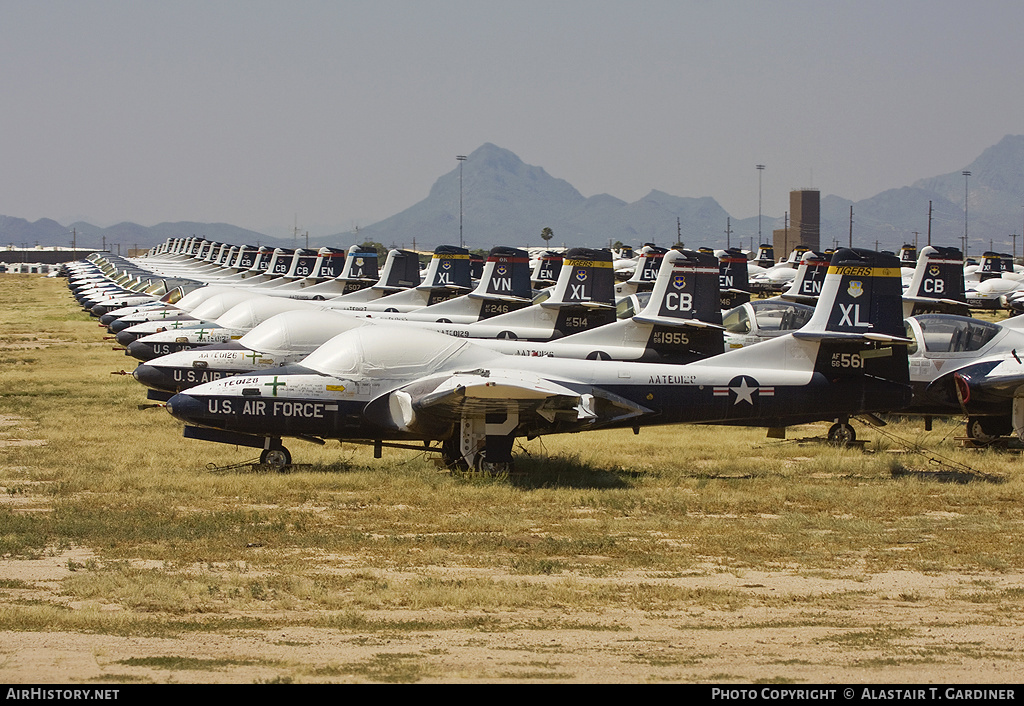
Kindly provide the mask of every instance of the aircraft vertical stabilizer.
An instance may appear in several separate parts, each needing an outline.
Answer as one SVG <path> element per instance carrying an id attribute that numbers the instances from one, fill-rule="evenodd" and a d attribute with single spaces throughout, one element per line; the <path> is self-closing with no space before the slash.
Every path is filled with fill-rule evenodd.
<path id="1" fill-rule="evenodd" d="M 723 252 L 719 258 L 719 265 L 720 309 L 727 310 L 750 301 L 750 289 L 748 275 L 748 261 L 743 252 L 736 248 L 732 248 Z"/>
<path id="2" fill-rule="evenodd" d="M 905 317 L 934 313 L 947 313 L 965 316 L 969 314 L 965 293 L 965 285 L 962 252 L 956 247 L 945 247 L 927 246 L 921 250 L 910 285 L 903 299 L 903 312 Z"/>
<path id="3" fill-rule="evenodd" d="M 833 382 L 843 378 L 876 378 L 909 385 L 909 372 L 905 332 L 902 315 L 900 266 L 897 256 L 865 250 L 843 248 L 834 253 L 815 312 L 808 324 L 793 334 L 794 338 L 819 340 L 820 344 L 814 370 Z"/>

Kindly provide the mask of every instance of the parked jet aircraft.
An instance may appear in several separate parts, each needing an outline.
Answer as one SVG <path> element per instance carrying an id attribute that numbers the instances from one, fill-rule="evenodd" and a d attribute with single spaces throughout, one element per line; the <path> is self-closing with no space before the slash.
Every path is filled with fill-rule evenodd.
<path id="1" fill-rule="evenodd" d="M 909 358 L 911 381 L 915 393 L 913 404 L 905 411 L 925 415 L 968 415 L 967 432 L 970 437 L 986 442 L 1014 431 L 1024 440 L 1024 367 L 1020 364 L 1024 351 L 1024 331 L 1014 326 L 995 324 L 977 319 L 950 315 L 932 314 L 911 317 L 906 320 L 907 335 L 913 340 Z"/>
<path id="2" fill-rule="evenodd" d="M 665 254 L 653 293 L 645 293 L 646 306 L 638 315 L 553 341 L 536 343 L 497 339 L 477 339 L 478 345 L 509 354 L 533 356 L 682 363 L 722 353 L 721 313 L 718 307 L 718 270 L 715 256 L 674 250 Z M 344 326 L 338 319 L 351 318 L 348 313 L 327 310 L 298 317 L 272 317 L 239 340 L 154 358 L 135 368 L 134 377 L 153 390 L 176 392 L 199 383 L 245 373 L 267 365 L 266 360 L 277 361 L 278 365 L 296 362 L 335 335 L 355 325 Z M 366 322 L 393 323 L 386 319 L 362 319 Z M 298 340 L 304 346 L 300 351 L 290 348 Z"/>
<path id="3" fill-rule="evenodd" d="M 840 418 L 833 433 L 840 435 L 849 415 L 897 409 L 910 402 L 904 331 L 900 316 L 899 262 L 894 255 L 843 249 L 836 253 L 814 317 L 801 332 L 687 365 L 570 360 L 502 355 L 466 341 L 415 328 L 384 325 L 358 327 L 333 339 L 296 365 L 202 384 L 170 398 L 167 411 L 186 422 L 186 437 L 262 448 L 263 463 L 290 464 L 290 454 L 281 443 L 282 436 L 373 440 L 379 451 L 385 440 L 440 442 L 443 457 L 453 466 L 500 468 L 509 464 L 515 437 L 610 428 L 693 422 L 777 427 Z"/>
<path id="4" fill-rule="evenodd" d="M 211 322 L 197 322 L 188 322 L 174 321 L 161 325 L 165 330 L 143 335 L 126 344 L 126 355 L 143 361 L 175 352 L 240 338 L 264 321 L 280 313 L 305 309 L 324 309 L 316 302 L 269 296 L 255 296 L 244 300 L 226 310 L 223 314 Z M 119 336 L 132 330 L 129 329 L 118 334 Z"/>
<path id="5" fill-rule="evenodd" d="M 372 325 L 372 321 L 321 308 L 287 312 L 273 316 L 257 326 L 239 339 L 163 355 L 140 364 L 133 372 L 134 378 L 150 389 L 149 399 L 166 401 L 173 393 L 202 383 L 269 368 L 292 364 L 300 361 L 336 335 L 360 326 Z"/>

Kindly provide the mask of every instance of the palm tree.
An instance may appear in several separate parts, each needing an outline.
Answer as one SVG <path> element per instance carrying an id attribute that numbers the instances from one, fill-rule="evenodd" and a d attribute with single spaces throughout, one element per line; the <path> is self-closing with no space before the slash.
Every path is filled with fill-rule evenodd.
<path id="1" fill-rule="evenodd" d="M 553 237 L 553 230 L 549 227 L 542 228 L 541 237 L 546 243 L 550 241 Z"/>

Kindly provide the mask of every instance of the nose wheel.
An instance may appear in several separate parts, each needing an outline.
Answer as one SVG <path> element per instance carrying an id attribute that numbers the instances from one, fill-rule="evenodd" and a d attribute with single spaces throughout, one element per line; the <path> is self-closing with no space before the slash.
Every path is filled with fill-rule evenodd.
<path id="1" fill-rule="evenodd" d="M 847 423 L 840 422 L 833 424 L 828 433 L 828 443 L 834 446 L 844 447 L 849 445 L 856 441 L 856 433 L 853 427 Z"/>
<path id="2" fill-rule="evenodd" d="M 260 458 L 260 463 L 263 465 L 273 467 L 279 470 L 290 465 L 292 461 L 290 453 L 286 448 L 279 444 L 266 449 L 262 452 Z"/>

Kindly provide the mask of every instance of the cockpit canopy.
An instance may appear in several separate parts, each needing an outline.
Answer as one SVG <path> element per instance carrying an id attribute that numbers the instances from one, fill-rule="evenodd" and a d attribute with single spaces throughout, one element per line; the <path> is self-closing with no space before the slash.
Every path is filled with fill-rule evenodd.
<path id="1" fill-rule="evenodd" d="M 289 311 L 272 316 L 254 328 L 239 339 L 240 344 L 251 350 L 275 354 L 298 353 L 309 353 L 333 337 L 352 328 L 371 325 L 364 320 L 336 312 L 314 311 Z"/>
<path id="2" fill-rule="evenodd" d="M 653 293 L 648 291 L 646 292 L 640 292 L 624 297 L 617 302 L 616 307 L 616 319 L 626 319 L 631 318 L 642 311 L 648 304 Z"/>
<path id="3" fill-rule="evenodd" d="M 476 347 L 465 340 L 430 331 L 400 326 L 387 326 L 378 324 L 359 328 L 334 337 L 303 360 L 301 365 L 330 376 L 345 378 L 405 378 L 429 375 L 443 367 L 455 366 L 461 370 L 472 370 L 494 359 L 494 352 Z"/>
<path id="4" fill-rule="evenodd" d="M 929 314 L 914 317 L 921 331 L 920 337 L 910 323 L 906 322 L 907 336 L 914 341 L 910 349 L 911 353 L 915 351 L 917 346 L 923 343 L 926 354 L 949 354 L 975 352 L 985 347 L 1002 329 L 998 325 L 976 319 L 942 314 Z"/>
<path id="5" fill-rule="evenodd" d="M 750 310 L 752 309 L 756 328 L 761 334 L 783 333 L 800 329 L 809 321 L 814 312 L 814 307 L 777 299 L 756 300 L 732 309 L 723 315 L 723 324 L 727 332 L 737 334 L 750 333 L 755 327 L 751 322 Z"/>

